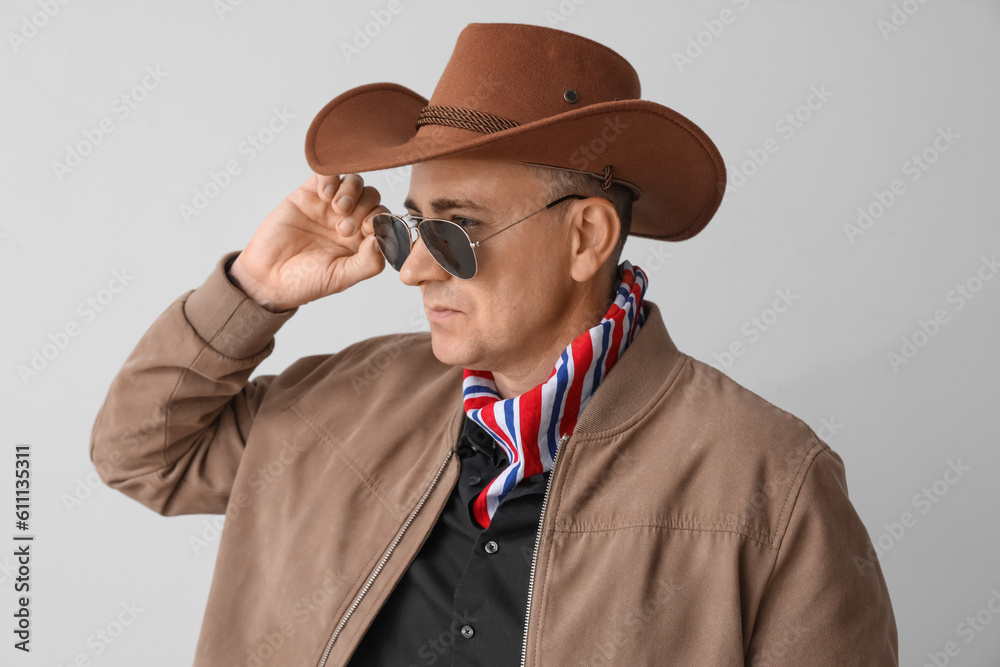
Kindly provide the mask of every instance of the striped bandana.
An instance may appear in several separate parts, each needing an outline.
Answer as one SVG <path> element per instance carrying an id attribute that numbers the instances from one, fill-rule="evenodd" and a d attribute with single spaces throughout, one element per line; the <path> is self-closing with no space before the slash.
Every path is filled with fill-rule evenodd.
<path id="1" fill-rule="evenodd" d="M 464 409 L 467 415 L 492 435 L 507 456 L 508 465 L 473 500 L 473 515 L 478 524 L 487 528 L 501 501 L 521 480 L 551 469 L 561 437 L 572 434 L 578 419 L 600 383 L 637 334 L 645 320 L 642 310 L 643 296 L 649 281 L 642 269 L 625 260 L 619 266 L 621 279 L 614 302 L 600 322 L 574 339 L 563 351 L 546 381 L 513 398 L 503 399 L 498 392 L 492 372 L 464 369 L 463 382 Z"/>

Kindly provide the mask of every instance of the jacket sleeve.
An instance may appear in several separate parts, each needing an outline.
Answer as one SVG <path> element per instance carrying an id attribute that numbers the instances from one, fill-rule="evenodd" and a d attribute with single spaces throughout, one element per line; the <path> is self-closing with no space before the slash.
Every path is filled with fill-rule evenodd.
<path id="1" fill-rule="evenodd" d="M 790 514 L 772 572 L 759 607 L 746 658 L 748 666 L 807 665 L 814 667 L 852 665 L 885 667 L 898 665 L 897 629 L 887 587 L 864 525 L 849 499 L 843 462 L 839 455 L 824 444 L 812 459 L 805 473 L 797 495 L 789 498 Z"/>
<path id="2" fill-rule="evenodd" d="M 274 376 L 265 374 L 248 383 L 249 374 L 273 351 L 275 333 L 298 309 L 273 313 L 258 305 L 230 281 L 224 269 L 241 251 L 232 251 L 223 256 L 202 285 L 181 295 L 148 328 L 114 378 L 92 428 L 90 457 L 104 483 L 164 516 L 199 513 L 224 513 L 251 424 Z"/>

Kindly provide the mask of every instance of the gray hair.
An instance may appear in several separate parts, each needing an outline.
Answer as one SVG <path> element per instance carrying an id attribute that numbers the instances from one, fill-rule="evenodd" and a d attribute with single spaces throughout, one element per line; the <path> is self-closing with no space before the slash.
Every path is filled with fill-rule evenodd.
<path id="1" fill-rule="evenodd" d="M 613 273 L 619 263 L 622 251 L 631 227 L 633 194 L 627 186 L 613 182 L 606 192 L 602 187 L 602 176 L 564 169 L 552 168 L 523 163 L 521 164 L 527 168 L 540 180 L 548 184 L 550 199 L 555 199 L 567 194 L 577 193 L 582 195 L 602 197 L 611 200 L 620 222 L 620 231 L 617 243 L 609 258 L 608 263 Z"/>

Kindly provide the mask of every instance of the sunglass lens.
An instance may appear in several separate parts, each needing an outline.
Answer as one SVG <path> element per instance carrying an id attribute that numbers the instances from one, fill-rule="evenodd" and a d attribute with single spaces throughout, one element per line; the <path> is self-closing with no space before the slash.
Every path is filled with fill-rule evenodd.
<path id="1" fill-rule="evenodd" d="M 476 273 L 476 258 L 467 235 L 459 225 L 448 221 L 427 220 L 421 224 L 421 232 L 426 247 L 437 262 L 451 274 L 463 279 L 471 279 Z"/>
<path id="2" fill-rule="evenodd" d="M 409 253 L 410 247 L 410 233 L 405 223 L 392 215 L 378 214 L 373 219 L 373 229 L 380 249 L 386 260 L 396 271 L 400 270 Z"/>

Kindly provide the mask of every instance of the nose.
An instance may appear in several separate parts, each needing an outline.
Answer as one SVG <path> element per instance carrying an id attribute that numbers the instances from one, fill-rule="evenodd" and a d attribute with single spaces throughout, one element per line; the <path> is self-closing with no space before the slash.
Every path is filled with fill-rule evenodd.
<path id="1" fill-rule="evenodd" d="M 400 279 L 404 284 L 411 286 L 419 286 L 431 281 L 442 281 L 453 277 L 433 258 L 423 243 L 422 237 L 418 234 L 417 239 L 399 271 Z"/>

